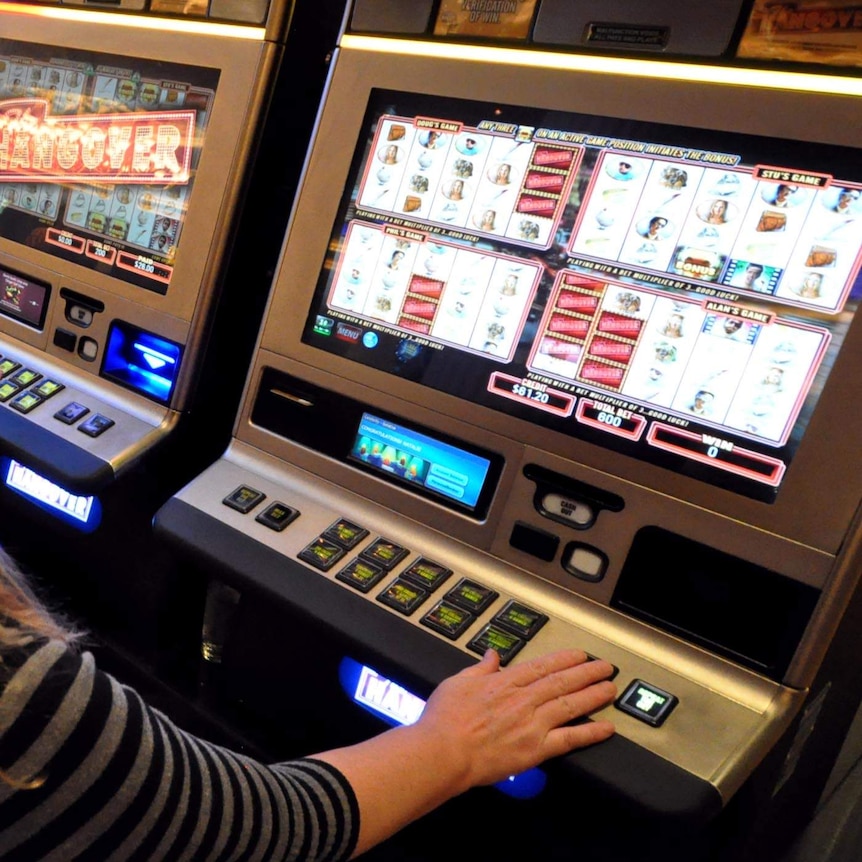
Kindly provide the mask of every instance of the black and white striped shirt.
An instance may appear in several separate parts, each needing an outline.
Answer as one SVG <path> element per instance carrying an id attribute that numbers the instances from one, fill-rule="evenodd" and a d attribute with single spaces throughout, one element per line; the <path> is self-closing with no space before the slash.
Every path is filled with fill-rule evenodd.
<path id="1" fill-rule="evenodd" d="M 163 860 L 204 862 L 347 859 L 356 845 L 360 813 L 351 787 L 339 772 L 321 761 L 306 759 L 268 765 L 208 743 L 181 730 L 158 711 L 147 706 L 136 693 L 97 669 L 90 653 L 77 654 L 58 641 L 43 642 L 13 652 L 0 668 L 0 770 L 15 779 L 45 778 L 36 789 L 16 789 L 0 779 L 0 860 L 7 862 L 136 862 Z"/>

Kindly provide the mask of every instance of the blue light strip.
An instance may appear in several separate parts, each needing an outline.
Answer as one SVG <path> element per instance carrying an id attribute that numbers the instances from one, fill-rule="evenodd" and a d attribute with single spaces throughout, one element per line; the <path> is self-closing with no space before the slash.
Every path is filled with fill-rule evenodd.
<path id="1" fill-rule="evenodd" d="M 4 480 L 6 486 L 56 517 L 85 532 L 93 532 L 101 521 L 101 504 L 97 497 L 73 494 L 55 483 L 15 460 L 3 458 L 2 462 L 6 465 Z"/>
<path id="2" fill-rule="evenodd" d="M 380 718 L 392 726 L 413 724 L 420 717 L 425 701 L 372 669 L 348 657 L 343 657 L 339 667 L 339 679 L 343 689 L 352 700 L 364 709 Z M 497 789 L 513 798 L 526 799 L 535 797 L 544 789 L 547 779 L 544 771 L 536 767 L 494 784 Z"/>

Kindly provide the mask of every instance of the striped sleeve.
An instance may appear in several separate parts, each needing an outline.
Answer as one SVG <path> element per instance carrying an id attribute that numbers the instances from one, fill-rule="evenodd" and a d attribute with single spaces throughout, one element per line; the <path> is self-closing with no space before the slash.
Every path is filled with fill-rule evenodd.
<path id="1" fill-rule="evenodd" d="M 17 782 L 16 786 L 0 781 L 0 857 L 6 862 L 252 862 L 287 860 L 334 862 L 349 858 L 358 838 L 359 811 L 352 789 L 344 777 L 328 764 L 309 758 L 269 766 L 204 741 L 179 729 L 165 715 L 147 706 L 136 693 L 96 669 L 92 655 L 72 652 L 59 642 L 49 642 L 33 648 L 9 678 L 0 695 L 0 769 Z M 35 779 L 42 781 L 35 789 L 17 789 L 17 783 Z"/>

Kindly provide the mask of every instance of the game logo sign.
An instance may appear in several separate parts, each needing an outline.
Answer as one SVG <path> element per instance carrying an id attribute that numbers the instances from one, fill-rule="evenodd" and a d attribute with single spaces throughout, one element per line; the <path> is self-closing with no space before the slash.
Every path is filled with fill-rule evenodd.
<path id="1" fill-rule="evenodd" d="M 53 256 L 165 295 L 171 282 L 218 77 L 214 70 L 0 40 L 0 237 L 37 248 Z"/>

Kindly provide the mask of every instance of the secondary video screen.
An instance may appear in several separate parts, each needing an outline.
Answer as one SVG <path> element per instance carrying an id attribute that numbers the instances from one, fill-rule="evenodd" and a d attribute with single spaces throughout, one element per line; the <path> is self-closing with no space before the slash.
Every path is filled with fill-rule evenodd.
<path id="1" fill-rule="evenodd" d="M 157 293 L 167 294 L 182 240 L 183 228 L 219 75 L 217 70 L 0 39 L 0 236 Z"/>
<path id="2" fill-rule="evenodd" d="M 862 178 L 858 150 L 738 134 L 378 90 L 372 93 L 344 197 L 303 336 L 304 342 L 368 366 L 764 501 L 774 501 L 857 307 L 862 240 Z"/>

